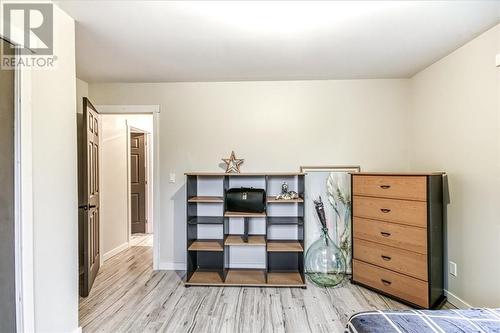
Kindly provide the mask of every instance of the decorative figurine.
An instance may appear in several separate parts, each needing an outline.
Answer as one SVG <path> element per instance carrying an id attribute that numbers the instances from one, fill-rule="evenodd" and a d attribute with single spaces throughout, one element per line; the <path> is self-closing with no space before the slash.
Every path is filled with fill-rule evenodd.
<path id="1" fill-rule="evenodd" d="M 285 182 L 284 181 L 281 187 L 281 193 L 278 195 L 276 197 L 277 200 L 289 200 L 298 199 L 299 197 L 298 193 L 294 191 L 289 191 L 288 188 L 288 184 Z"/>
<path id="2" fill-rule="evenodd" d="M 284 181 L 281 187 L 281 194 L 285 194 L 288 193 L 288 184 L 285 182 Z"/>
<path id="3" fill-rule="evenodd" d="M 240 173 L 240 166 L 244 161 L 244 159 L 237 159 L 235 156 L 235 154 L 233 150 L 229 158 L 225 159 L 222 159 L 222 161 L 226 163 L 226 173 Z"/>

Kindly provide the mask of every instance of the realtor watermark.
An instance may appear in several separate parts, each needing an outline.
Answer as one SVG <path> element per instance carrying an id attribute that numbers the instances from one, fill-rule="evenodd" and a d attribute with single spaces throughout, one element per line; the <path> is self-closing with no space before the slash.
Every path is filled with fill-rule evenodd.
<path id="1" fill-rule="evenodd" d="M 54 67 L 58 58 L 54 53 L 53 16 L 53 3 L 47 3 L 9 2 L 7 3 L 2 3 L 2 22 L 3 36 L 13 44 L 2 43 L 1 69 L 14 69 L 18 67 L 22 67 L 44 69 L 49 69 Z"/>

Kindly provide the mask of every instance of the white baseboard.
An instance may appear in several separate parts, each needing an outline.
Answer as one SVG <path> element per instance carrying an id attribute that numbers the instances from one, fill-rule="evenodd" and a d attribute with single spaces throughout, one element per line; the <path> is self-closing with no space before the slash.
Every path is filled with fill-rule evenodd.
<path id="1" fill-rule="evenodd" d="M 82 333 L 82 327 L 78 327 L 71 333 Z"/>
<path id="2" fill-rule="evenodd" d="M 129 248 L 130 246 L 129 242 L 126 242 L 113 249 L 109 251 L 103 255 L 103 261 L 106 261 L 115 255 Z"/>
<path id="3" fill-rule="evenodd" d="M 456 307 L 460 309 L 472 308 L 474 306 L 472 306 L 468 303 L 452 293 L 447 290 L 444 290 L 445 296 L 447 297 L 447 301 Z"/>
<path id="4" fill-rule="evenodd" d="M 160 262 L 158 266 L 159 266 L 158 269 L 161 270 L 175 270 L 182 271 L 186 270 L 186 263 L 182 263 L 166 262 Z"/>

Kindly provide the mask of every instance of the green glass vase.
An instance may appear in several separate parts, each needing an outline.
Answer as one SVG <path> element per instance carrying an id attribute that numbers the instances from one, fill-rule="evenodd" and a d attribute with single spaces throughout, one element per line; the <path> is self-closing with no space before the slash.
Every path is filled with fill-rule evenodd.
<path id="1" fill-rule="evenodd" d="M 322 287 L 333 287 L 338 285 L 344 280 L 346 273 L 346 262 L 341 250 L 328 235 L 328 228 L 322 228 L 322 233 L 319 239 L 314 242 L 307 250 L 305 258 L 305 271 L 308 278 L 315 284 Z"/>

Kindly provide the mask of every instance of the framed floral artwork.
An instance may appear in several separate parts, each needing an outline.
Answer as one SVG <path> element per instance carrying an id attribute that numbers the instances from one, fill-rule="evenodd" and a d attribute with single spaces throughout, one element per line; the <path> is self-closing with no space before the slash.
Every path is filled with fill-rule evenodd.
<path id="1" fill-rule="evenodd" d="M 346 264 L 346 273 L 351 275 L 352 271 L 351 262 L 352 254 L 351 219 L 351 180 L 350 173 L 355 172 L 360 172 L 360 166 L 302 166 L 299 171 L 306 173 L 305 178 L 305 211 L 304 215 L 305 231 L 304 240 L 305 252 L 321 235 L 321 231 L 322 227 L 317 215 L 314 200 L 318 201 L 320 198 L 323 203 L 329 235 L 344 256 Z"/>

